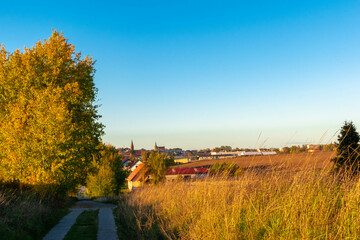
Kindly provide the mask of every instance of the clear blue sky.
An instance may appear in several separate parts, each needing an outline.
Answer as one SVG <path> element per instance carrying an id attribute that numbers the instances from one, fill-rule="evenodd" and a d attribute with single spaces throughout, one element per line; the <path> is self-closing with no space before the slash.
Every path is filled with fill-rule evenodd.
<path id="1" fill-rule="evenodd" d="M 355 0 L 343 1 L 255 1 L 149 1 L 49 1 L 3 2 L 0 11 L 0 40 L 8 51 L 33 45 L 37 41 L 50 37 L 52 28 L 62 31 L 77 50 L 94 57 L 97 61 L 95 81 L 99 91 L 100 113 L 103 117 L 102 122 L 106 125 L 104 141 L 119 147 L 129 146 L 132 138 L 136 148 L 151 148 L 154 144 L 191 149 L 229 145 L 236 147 L 277 147 L 294 144 L 328 142 L 345 120 L 353 120 L 360 130 L 360 1 Z"/>

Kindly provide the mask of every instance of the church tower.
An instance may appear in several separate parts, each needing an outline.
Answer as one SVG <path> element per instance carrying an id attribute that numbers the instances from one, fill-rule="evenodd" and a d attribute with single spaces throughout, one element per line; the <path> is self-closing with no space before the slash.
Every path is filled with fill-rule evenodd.
<path id="1" fill-rule="evenodd" d="M 134 147 L 133 140 L 131 140 L 130 152 L 133 153 L 134 153 Z"/>
<path id="2" fill-rule="evenodd" d="M 156 142 L 155 141 L 154 151 L 158 151 L 158 147 Z"/>

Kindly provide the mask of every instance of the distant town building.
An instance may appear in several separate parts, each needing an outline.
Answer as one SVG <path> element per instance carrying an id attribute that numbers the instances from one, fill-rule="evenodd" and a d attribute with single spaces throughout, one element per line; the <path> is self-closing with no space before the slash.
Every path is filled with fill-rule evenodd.
<path id="1" fill-rule="evenodd" d="M 165 146 L 157 146 L 157 144 L 155 141 L 154 151 L 165 151 Z"/>
<path id="2" fill-rule="evenodd" d="M 200 178 L 206 177 L 208 173 L 208 169 L 206 168 L 185 168 L 181 169 L 169 169 L 166 174 L 165 177 L 167 181 L 174 181 L 178 179 L 189 180 L 194 180 Z"/>
<path id="3" fill-rule="evenodd" d="M 129 158 L 125 158 L 122 162 L 123 165 L 126 169 L 130 163 L 131 165 L 131 162 Z"/>
<path id="4" fill-rule="evenodd" d="M 265 152 L 269 150 L 265 148 L 264 148 L 258 148 L 257 151 L 260 152 Z"/>
<path id="5" fill-rule="evenodd" d="M 212 159 L 218 159 L 226 157 L 230 158 L 231 157 L 250 156 L 270 155 L 276 155 L 276 152 L 272 151 L 268 151 L 267 149 L 259 149 L 256 151 L 243 151 L 225 152 L 211 152 L 211 156 L 215 156 L 217 157 Z"/>
<path id="6" fill-rule="evenodd" d="M 321 151 L 321 145 L 307 145 L 308 152 L 312 153 L 315 152 Z"/>
<path id="7" fill-rule="evenodd" d="M 234 157 L 241 156 L 241 153 L 243 153 L 243 151 L 238 151 L 234 152 L 236 151 L 232 152 L 223 151 L 219 152 L 211 152 L 211 155 L 215 156 L 224 155 L 231 157 L 231 156 Z"/>
<path id="8" fill-rule="evenodd" d="M 174 161 L 176 164 L 180 164 L 189 163 L 189 158 L 181 158 L 179 159 L 174 159 Z"/>
<path id="9" fill-rule="evenodd" d="M 134 151 L 134 147 L 133 140 L 131 140 L 130 152 L 133 153 Z"/>
<path id="10" fill-rule="evenodd" d="M 133 171 L 141 164 L 143 163 L 139 160 L 137 160 L 130 168 L 131 171 Z"/>
<path id="11" fill-rule="evenodd" d="M 146 169 L 144 164 L 140 164 L 126 179 L 128 183 L 128 188 L 130 191 L 136 188 L 143 186 L 143 184 L 149 180 L 149 179 L 146 174 L 147 173 L 147 169 Z"/>

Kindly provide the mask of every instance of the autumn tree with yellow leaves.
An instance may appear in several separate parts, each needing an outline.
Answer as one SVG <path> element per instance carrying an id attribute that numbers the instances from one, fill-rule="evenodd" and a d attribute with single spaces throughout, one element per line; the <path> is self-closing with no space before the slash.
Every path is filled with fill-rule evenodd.
<path id="1" fill-rule="evenodd" d="M 0 50 L 0 181 L 10 182 L 15 181 L 23 184 L 54 189 L 58 192 L 65 193 L 78 184 L 84 183 L 91 166 L 91 162 L 98 157 L 98 147 L 103 130 L 103 125 L 97 121 L 100 117 L 97 111 L 98 107 L 95 103 L 97 90 L 94 84 L 94 60 L 90 57 L 82 58 L 81 53 L 76 53 L 74 45 L 70 44 L 64 36 L 55 30 L 48 40 L 40 41 L 30 48 L 26 48 L 22 51 L 7 52 L 3 45 Z"/>

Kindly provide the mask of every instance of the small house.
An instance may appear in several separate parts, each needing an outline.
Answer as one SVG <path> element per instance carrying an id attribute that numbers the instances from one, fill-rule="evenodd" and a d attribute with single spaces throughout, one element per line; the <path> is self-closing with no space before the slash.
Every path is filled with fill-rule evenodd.
<path id="1" fill-rule="evenodd" d="M 176 164 L 180 164 L 189 163 L 189 159 L 187 158 L 183 158 L 179 159 L 174 159 L 174 161 Z"/>
<path id="2" fill-rule="evenodd" d="M 185 180 L 193 180 L 207 176 L 208 172 L 208 169 L 206 168 L 184 168 L 180 169 L 169 169 L 166 174 L 165 177 L 167 181 L 174 181 L 180 178 L 184 179 Z"/>
<path id="3" fill-rule="evenodd" d="M 141 164 L 143 163 L 139 160 L 138 160 L 131 166 L 130 167 L 130 171 L 133 171 Z"/>
<path id="4" fill-rule="evenodd" d="M 147 170 L 145 167 L 146 166 L 142 163 L 137 166 L 137 167 L 126 179 L 128 183 L 128 189 L 131 191 L 136 188 L 143 186 L 144 183 L 148 181 L 148 177 L 146 176 Z"/>

